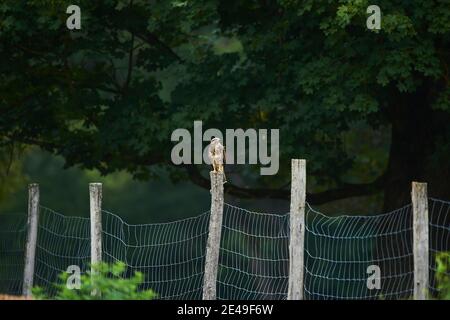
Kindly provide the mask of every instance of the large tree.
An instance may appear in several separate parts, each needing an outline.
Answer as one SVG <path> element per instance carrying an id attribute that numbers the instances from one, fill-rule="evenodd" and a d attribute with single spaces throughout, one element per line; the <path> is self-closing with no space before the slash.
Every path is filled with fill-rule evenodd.
<path id="1" fill-rule="evenodd" d="M 191 128 L 195 119 L 203 120 L 205 126 L 220 128 L 279 128 L 281 143 L 280 173 L 272 177 L 257 177 L 250 172 L 243 175 L 248 183 L 226 183 L 227 193 L 241 197 L 289 198 L 289 158 L 306 158 L 313 193 L 308 194 L 309 203 L 318 204 L 335 200 L 384 192 L 386 210 L 409 201 L 410 180 L 428 181 L 432 196 L 450 197 L 450 99 L 449 76 L 450 8 L 445 0 L 377 1 L 382 11 L 381 31 L 370 31 L 366 26 L 368 0 L 279 0 L 113 1 L 78 1 L 82 14 L 82 30 L 70 31 L 65 27 L 66 9 L 71 1 L 19 1 L 2 2 L 0 9 L 0 135 L 4 144 L 19 143 L 35 145 L 65 157 L 67 164 L 99 169 L 104 174 L 123 168 L 144 179 L 152 177 L 152 168 L 161 165 L 169 169 L 174 179 L 184 174 L 197 184 L 209 188 L 204 166 L 188 165 L 174 168 L 170 160 L 170 135 L 175 128 Z M 351 154 L 346 145 L 346 138 L 357 126 L 388 133 L 380 136 L 387 140 L 386 163 L 378 167 L 355 165 L 370 157 L 370 153 Z M 356 168 L 362 172 L 360 181 L 349 173 Z"/>

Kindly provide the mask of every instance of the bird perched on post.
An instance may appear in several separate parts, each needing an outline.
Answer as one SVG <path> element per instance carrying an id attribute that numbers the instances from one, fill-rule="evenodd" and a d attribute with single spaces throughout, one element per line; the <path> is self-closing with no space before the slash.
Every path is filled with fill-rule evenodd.
<path id="1" fill-rule="evenodd" d="M 224 181 L 225 184 L 227 182 L 224 170 L 225 156 L 226 158 L 225 147 L 220 143 L 220 138 L 216 137 L 212 137 L 211 144 L 210 142 L 208 153 L 209 159 L 213 167 L 213 171 L 215 172 L 219 172 L 223 173 Z"/>

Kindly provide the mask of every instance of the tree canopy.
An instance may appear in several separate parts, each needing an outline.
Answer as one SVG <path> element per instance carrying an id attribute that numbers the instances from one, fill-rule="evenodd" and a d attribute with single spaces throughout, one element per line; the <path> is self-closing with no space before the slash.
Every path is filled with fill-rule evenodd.
<path id="1" fill-rule="evenodd" d="M 280 128 L 280 171 L 277 176 L 261 177 L 242 167 L 245 183 L 231 182 L 225 185 L 227 193 L 241 197 L 289 198 L 290 158 L 307 158 L 312 192 L 308 194 L 308 202 L 318 204 L 345 198 L 385 192 L 385 208 L 393 208 L 409 199 L 410 180 L 429 181 L 431 195 L 449 197 L 450 187 L 450 99 L 449 76 L 450 8 L 445 0 L 425 1 L 378 1 L 382 14 L 381 30 L 368 30 L 366 25 L 368 1 L 295 0 L 159 1 L 79 1 L 82 17 L 82 29 L 69 31 L 65 26 L 69 1 L 21 1 L 2 2 L 0 10 L 0 136 L 2 144 L 33 144 L 65 158 L 67 167 L 77 165 L 107 173 L 125 169 L 141 179 L 150 179 L 154 174 L 153 168 L 162 166 L 170 172 L 173 179 L 188 177 L 196 184 L 209 188 L 205 165 L 173 166 L 170 161 L 171 133 L 175 128 L 192 128 L 194 120 L 202 120 L 205 126 L 219 128 Z M 375 166 L 370 151 L 349 152 L 349 138 L 355 144 L 364 144 L 367 137 L 358 133 L 361 126 L 386 140 L 386 147 Z"/>

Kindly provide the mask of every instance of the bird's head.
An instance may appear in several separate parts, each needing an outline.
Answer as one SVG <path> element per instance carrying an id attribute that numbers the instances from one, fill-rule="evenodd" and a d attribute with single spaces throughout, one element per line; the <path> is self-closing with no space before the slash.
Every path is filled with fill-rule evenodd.
<path id="1" fill-rule="evenodd" d="M 213 136 L 211 140 L 211 143 L 216 143 L 220 142 L 220 138 L 216 137 Z"/>

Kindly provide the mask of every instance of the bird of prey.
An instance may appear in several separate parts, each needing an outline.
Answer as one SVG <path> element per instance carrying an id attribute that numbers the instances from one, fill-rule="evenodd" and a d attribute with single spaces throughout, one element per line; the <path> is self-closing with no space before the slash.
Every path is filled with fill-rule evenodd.
<path id="1" fill-rule="evenodd" d="M 225 147 L 221 144 L 220 139 L 221 138 L 216 137 L 212 137 L 211 143 L 210 143 L 208 152 L 208 156 L 212 166 L 213 166 L 213 171 L 215 172 L 219 172 L 223 173 L 224 179 L 224 183 L 227 183 L 226 178 L 224 170 L 224 166 L 226 155 L 225 151 Z"/>

